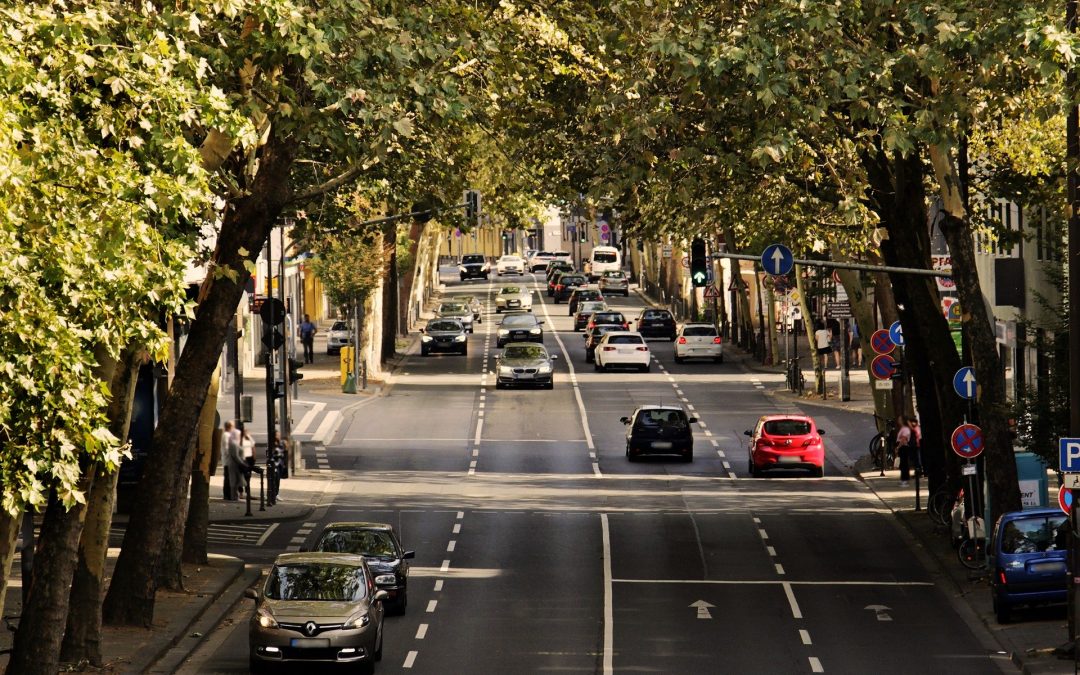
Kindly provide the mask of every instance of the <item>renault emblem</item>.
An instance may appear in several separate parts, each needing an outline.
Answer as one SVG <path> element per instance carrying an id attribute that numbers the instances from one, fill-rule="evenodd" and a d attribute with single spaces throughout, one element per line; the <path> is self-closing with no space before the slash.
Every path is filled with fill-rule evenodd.
<path id="1" fill-rule="evenodd" d="M 318 626 L 315 622 L 309 620 L 304 626 L 305 635 L 312 636 L 317 632 Z"/>

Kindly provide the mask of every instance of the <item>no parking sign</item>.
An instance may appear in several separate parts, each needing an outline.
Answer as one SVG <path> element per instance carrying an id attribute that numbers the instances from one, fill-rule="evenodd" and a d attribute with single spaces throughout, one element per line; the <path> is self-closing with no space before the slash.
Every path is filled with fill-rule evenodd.
<path id="1" fill-rule="evenodd" d="M 871 346 L 875 353 L 884 355 L 890 353 L 894 350 L 896 345 L 892 340 L 887 329 L 879 329 L 872 334 L 870 342 Z"/>
<path id="2" fill-rule="evenodd" d="M 950 439 L 952 448 L 957 455 L 965 459 L 973 459 L 977 457 L 982 453 L 984 445 L 981 428 L 973 424 L 965 423 L 958 426 L 953 432 Z"/>

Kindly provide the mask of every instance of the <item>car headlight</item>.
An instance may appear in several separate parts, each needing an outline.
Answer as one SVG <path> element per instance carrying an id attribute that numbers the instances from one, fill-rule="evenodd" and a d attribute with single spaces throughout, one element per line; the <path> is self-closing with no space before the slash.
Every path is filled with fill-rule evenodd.
<path id="1" fill-rule="evenodd" d="M 537 335 L 541 334 L 542 330 L 539 328 L 534 328 L 529 330 L 530 334 Z"/>
<path id="2" fill-rule="evenodd" d="M 375 583 L 378 585 L 392 585 L 396 583 L 396 576 L 393 574 L 383 574 L 375 577 Z"/>
<path id="3" fill-rule="evenodd" d="M 279 626 L 269 609 L 264 608 L 259 608 L 256 613 L 256 619 L 261 627 L 266 628 L 275 628 Z"/>
<path id="4" fill-rule="evenodd" d="M 468 271 L 462 264 L 460 267 L 459 265 L 459 272 L 464 273 Z"/>
<path id="5" fill-rule="evenodd" d="M 545 365 L 538 366 L 538 372 L 543 374 L 552 373 L 552 366 L 549 364 Z"/>
<path id="6" fill-rule="evenodd" d="M 498 335 L 501 336 L 506 336 L 510 334 L 510 333 L 509 329 L 499 329 L 498 331 Z"/>
<path id="7" fill-rule="evenodd" d="M 499 366 L 499 375 L 511 375 L 513 370 L 511 366 Z"/>
<path id="8" fill-rule="evenodd" d="M 429 342 L 433 340 L 432 336 L 427 335 L 423 335 L 421 339 L 422 339 L 422 342 Z"/>
<path id="9" fill-rule="evenodd" d="M 466 335 L 459 335 L 454 338 L 455 343 L 456 342 L 465 342 L 467 338 Z"/>
<path id="10" fill-rule="evenodd" d="M 367 612 L 363 612 L 354 615 L 347 620 L 344 625 L 347 628 L 362 628 L 366 626 L 370 623 L 370 618 Z"/>

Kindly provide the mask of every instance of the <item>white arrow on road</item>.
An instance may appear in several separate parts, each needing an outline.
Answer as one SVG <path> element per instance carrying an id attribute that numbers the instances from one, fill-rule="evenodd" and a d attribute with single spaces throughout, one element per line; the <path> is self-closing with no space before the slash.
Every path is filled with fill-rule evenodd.
<path id="1" fill-rule="evenodd" d="M 976 377 L 971 370 L 968 370 L 963 378 L 963 381 L 966 386 L 967 398 L 974 398 L 974 389 L 976 381 Z"/>
<path id="2" fill-rule="evenodd" d="M 866 607 L 863 609 L 874 611 L 878 621 L 892 621 L 891 616 L 887 613 L 892 608 L 882 605 L 871 605 Z"/>
<path id="3" fill-rule="evenodd" d="M 710 608 L 714 608 L 715 606 L 703 600 L 699 600 L 689 606 L 697 609 L 697 619 L 711 619 L 712 617 L 709 611 Z"/>
<path id="4" fill-rule="evenodd" d="M 780 272 L 784 258 L 784 255 L 781 250 L 778 248 L 774 250 L 773 256 L 771 256 L 774 263 L 774 274 L 780 274 Z"/>

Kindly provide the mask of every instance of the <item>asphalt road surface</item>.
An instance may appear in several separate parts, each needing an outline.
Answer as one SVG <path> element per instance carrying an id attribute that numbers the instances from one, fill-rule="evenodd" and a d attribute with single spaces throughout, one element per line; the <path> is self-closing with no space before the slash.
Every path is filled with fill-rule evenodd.
<path id="1" fill-rule="evenodd" d="M 261 564 L 314 538 L 326 522 L 346 520 L 393 522 L 408 549 L 416 549 L 406 615 L 387 618 L 384 657 L 376 672 L 440 673 L 613 672 L 714 673 L 986 673 L 1010 668 L 970 629 L 878 499 L 843 468 L 863 453 L 874 430 L 867 416 L 807 407 L 826 431 L 828 463 L 822 480 L 799 474 L 749 478 L 744 431 L 762 414 L 799 410 L 766 394 L 782 377 L 750 372 L 737 362 L 674 364 L 671 342 L 651 340 L 652 372 L 593 372 L 564 304 L 554 305 L 542 290 L 542 277 L 525 276 L 538 290 L 533 311 L 545 322 L 545 345 L 559 357 L 554 390 L 498 390 L 494 386 L 497 280 L 458 283 L 447 273 L 447 294 L 476 293 L 487 303 L 484 320 L 469 338 L 469 355 L 409 355 L 387 395 L 354 410 L 331 441 L 327 454 L 336 482 L 331 501 L 306 523 L 282 524 L 260 549 L 229 549 Z M 644 403 L 680 403 L 700 418 L 692 464 L 665 458 L 628 463 L 620 418 Z M 247 599 L 209 636 L 183 673 L 247 672 L 247 621 L 253 604 Z M 608 300 L 632 319 L 643 304 L 634 296 Z"/>

